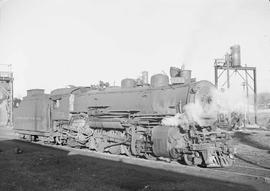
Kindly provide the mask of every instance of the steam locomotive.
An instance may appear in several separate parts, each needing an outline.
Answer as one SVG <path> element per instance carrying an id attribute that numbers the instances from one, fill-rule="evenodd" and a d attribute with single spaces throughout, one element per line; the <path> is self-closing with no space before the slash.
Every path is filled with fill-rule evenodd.
<path id="1" fill-rule="evenodd" d="M 57 144 L 89 149 L 94 151 L 150 159 L 171 161 L 205 167 L 224 167 L 231 166 L 233 162 L 233 148 L 229 143 L 230 138 L 227 133 L 218 129 L 215 125 L 215 116 L 207 116 L 207 109 L 213 102 L 211 92 L 215 88 L 213 84 L 207 81 L 196 81 L 191 78 L 191 71 L 171 67 L 170 71 L 171 77 L 171 84 L 168 76 L 164 74 L 157 74 L 152 76 L 150 85 L 148 81 L 148 73 L 144 72 L 141 80 L 127 79 L 122 80 L 121 87 L 110 87 L 103 83 L 99 86 L 83 87 L 72 87 L 53 90 L 50 94 L 45 94 L 43 89 L 36 89 L 28 90 L 20 105 L 14 112 L 14 130 L 23 138 L 33 141 L 40 140 Z M 204 110 L 202 118 L 203 124 L 189 118 L 184 108 L 190 104 L 199 104 Z"/>

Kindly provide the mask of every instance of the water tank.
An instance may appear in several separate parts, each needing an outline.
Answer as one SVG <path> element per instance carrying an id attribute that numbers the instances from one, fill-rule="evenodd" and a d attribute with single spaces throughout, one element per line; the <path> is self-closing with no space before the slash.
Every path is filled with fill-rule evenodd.
<path id="1" fill-rule="evenodd" d="M 232 67 L 239 67 L 241 66 L 241 62 L 240 49 L 240 45 L 235 45 L 230 48 L 231 50 L 231 55 Z"/>
<path id="2" fill-rule="evenodd" d="M 181 73 L 181 77 L 183 77 L 185 81 L 185 83 L 190 83 L 191 81 L 191 70 L 182 70 Z"/>
<path id="3" fill-rule="evenodd" d="M 127 79 L 123 79 L 121 82 L 121 87 L 124 88 L 134 88 L 136 85 L 136 81 L 134 79 L 126 78 Z"/>
<path id="4" fill-rule="evenodd" d="M 31 96 L 40 95 L 44 94 L 44 89 L 29 89 L 31 90 L 27 90 L 27 96 Z"/>
<path id="5" fill-rule="evenodd" d="M 151 86 L 154 87 L 168 86 L 169 82 L 169 77 L 167 75 L 163 74 L 155 74 L 157 75 L 153 75 L 151 78 Z"/>

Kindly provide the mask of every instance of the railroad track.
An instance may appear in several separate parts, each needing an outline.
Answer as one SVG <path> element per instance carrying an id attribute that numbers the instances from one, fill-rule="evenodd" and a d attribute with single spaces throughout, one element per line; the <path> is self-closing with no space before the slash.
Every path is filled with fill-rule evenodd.
<path id="1" fill-rule="evenodd" d="M 237 161 L 238 159 L 238 163 L 234 164 L 234 166 L 227 169 L 226 170 L 235 172 L 243 172 L 252 175 L 256 175 L 268 177 L 270 178 L 270 168 L 269 166 L 265 166 L 249 158 L 247 158 L 239 154 L 236 154 L 235 157 Z"/>
<path id="2" fill-rule="evenodd" d="M 235 173 L 239 173 L 246 174 L 250 176 L 261 177 L 266 179 L 266 181 L 270 181 L 270 169 L 268 169 L 260 167 L 253 167 L 241 165 L 234 165 L 234 166 L 222 169 L 214 169 L 214 170 L 230 172 Z"/>

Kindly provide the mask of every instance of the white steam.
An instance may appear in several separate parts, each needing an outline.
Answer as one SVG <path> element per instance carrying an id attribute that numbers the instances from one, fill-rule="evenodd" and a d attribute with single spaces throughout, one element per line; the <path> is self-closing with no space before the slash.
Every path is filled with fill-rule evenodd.
<path id="1" fill-rule="evenodd" d="M 190 123 L 187 117 L 184 112 L 183 114 L 177 113 L 175 116 L 171 117 L 166 117 L 162 120 L 162 124 L 166 126 L 180 126 L 184 129 L 188 129 L 189 127 L 189 123 Z"/>
<path id="2" fill-rule="evenodd" d="M 216 118 L 216 116 L 217 116 L 215 111 L 214 108 L 204 105 L 203 106 L 199 100 L 196 100 L 195 103 L 191 103 L 187 104 L 184 108 L 184 111 L 190 123 L 194 123 L 194 122 L 201 126 L 203 126 L 208 125 L 204 122 L 206 122 L 206 119 Z"/>
<path id="3" fill-rule="evenodd" d="M 249 106 L 249 103 L 247 98 L 243 91 L 239 91 L 231 89 L 229 89 L 225 91 L 216 90 L 212 92 L 213 99 L 213 103 L 217 108 L 219 112 L 224 113 L 231 113 L 233 112 L 242 113 L 244 114 L 247 110 Z"/>
<path id="4" fill-rule="evenodd" d="M 180 126 L 186 128 L 189 124 L 196 123 L 201 126 L 207 126 L 213 124 L 217 120 L 218 114 L 222 113 L 228 116 L 233 112 L 240 114 L 245 114 L 247 111 L 249 106 L 248 104 L 248 100 L 243 92 L 238 92 L 231 89 L 225 91 L 221 91 L 216 89 L 214 89 L 210 92 L 211 102 L 207 103 L 202 102 L 199 100 L 195 100 L 195 103 L 190 103 L 184 106 L 184 113 L 179 115 L 179 113 L 172 117 L 165 118 L 161 121 L 163 125 L 174 126 Z"/>

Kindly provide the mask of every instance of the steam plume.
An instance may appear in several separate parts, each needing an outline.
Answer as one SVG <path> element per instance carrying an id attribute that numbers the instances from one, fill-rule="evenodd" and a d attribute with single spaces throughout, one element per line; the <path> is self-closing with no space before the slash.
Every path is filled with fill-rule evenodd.
<path id="1" fill-rule="evenodd" d="M 240 93 L 235 91 L 231 89 L 224 91 L 213 89 L 210 93 L 210 97 L 212 98 L 210 103 L 204 103 L 199 100 L 195 100 L 195 103 L 190 103 L 184 106 L 184 113 L 179 115 L 179 113 L 172 117 L 162 119 L 162 125 L 175 126 L 180 126 L 186 129 L 191 123 L 195 123 L 201 126 L 205 126 L 212 125 L 217 119 L 218 114 L 221 113 L 228 115 L 233 112 L 240 113 L 238 114 L 243 114 L 247 111 L 248 101 L 244 94 L 240 92 Z"/>

